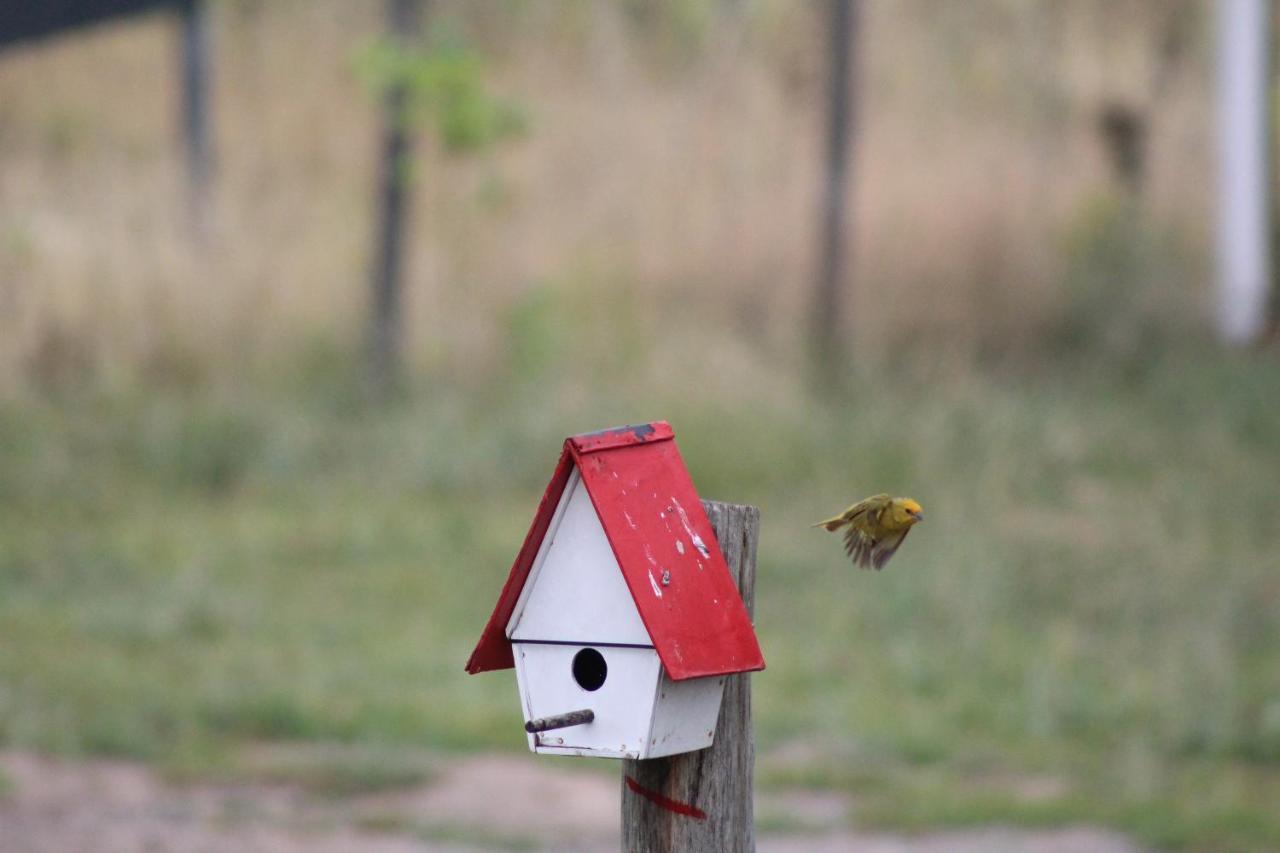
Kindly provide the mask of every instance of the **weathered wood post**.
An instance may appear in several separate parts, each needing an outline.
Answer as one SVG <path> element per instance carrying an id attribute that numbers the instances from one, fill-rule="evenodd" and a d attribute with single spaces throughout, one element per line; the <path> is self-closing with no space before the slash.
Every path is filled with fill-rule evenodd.
<path id="1" fill-rule="evenodd" d="M 713 746 L 703 750 L 650 760 L 624 760 L 622 770 L 622 850 L 626 853 L 737 853 L 755 850 L 753 803 L 754 738 L 752 729 L 749 674 L 727 676 Z M 759 511 L 757 507 L 702 501 L 705 510 L 749 614 L 753 614 Z"/>

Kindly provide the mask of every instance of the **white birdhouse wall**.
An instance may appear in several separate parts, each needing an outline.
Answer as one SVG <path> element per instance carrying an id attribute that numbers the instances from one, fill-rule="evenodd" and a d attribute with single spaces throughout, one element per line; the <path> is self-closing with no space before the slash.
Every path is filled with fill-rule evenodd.
<path id="1" fill-rule="evenodd" d="M 663 671 L 658 690 L 654 714 L 644 757 L 656 757 L 700 749 L 711 745 L 722 699 L 725 676 L 671 681 Z"/>
<path id="2" fill-rule="evenodd" d="M 516 643 L 515 648 L 517 678 L 526 718 L 533 719 L 589 708 L 596 714 L 593 723 L 528 735 L 530 748 L 542 753 L 591 755 L 606 757 L 642 757 L 650 730 L 655 701 L 655 689 L 660 677 L 661 665 L 653 649 Z M 603 682 L 595 690 L 587 690 L 595 683 L 575 678 L 574 657 L 594 654 L 601 655 L 607 668 Z"/>

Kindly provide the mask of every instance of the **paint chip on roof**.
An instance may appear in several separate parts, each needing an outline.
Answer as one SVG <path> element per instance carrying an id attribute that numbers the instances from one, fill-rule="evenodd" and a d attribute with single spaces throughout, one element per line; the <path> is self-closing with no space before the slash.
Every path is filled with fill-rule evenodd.
<path id="1" fill-rule="evenodd" d="M 705 560 L 710 557 L 710 553 L 705 543 L 693 527 L 684 509 L 675 497 L 673 496 L 671 500 L 679 515 L 687 533 L 692 543 Z"/>

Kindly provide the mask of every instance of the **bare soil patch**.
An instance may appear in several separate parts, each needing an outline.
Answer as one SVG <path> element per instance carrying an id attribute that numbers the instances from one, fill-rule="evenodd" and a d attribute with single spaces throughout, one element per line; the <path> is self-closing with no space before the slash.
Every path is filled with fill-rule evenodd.
<path id="1" fill-rule="evenodd" d="M 489 755 L 439 760 L 426 782 L 398 789 L 338 796 L 320 794 L 292 781 L 174 784 L 143 764 L 116 760 L 51 758 L 24 751 L 0 752 L 0 770 L 6 783 L 0 797 L 0 849 L 8 853 L 62 853 L 69 850 L 129 851 L 283 851 L 370 851 L 374 853 L 495 850 L 616 851 L 619 785 L 612 775 L 523 756 Z M 756 810 L 762 815 L 786 815 L 803 828 L 795 832 L 761 834 L 761 853 L 836 853 L 841 850 L 881 853 L 987 853 L 1016 850 L 1031 853 L 1135 853 L 1139 848 L 1117 833 L 1093 827 L 1030 831 L 999 827 L 911 836 L 859 832 L 849 827 L 850 802 L 842 794 L 792 791 L 761 793 Z"/>

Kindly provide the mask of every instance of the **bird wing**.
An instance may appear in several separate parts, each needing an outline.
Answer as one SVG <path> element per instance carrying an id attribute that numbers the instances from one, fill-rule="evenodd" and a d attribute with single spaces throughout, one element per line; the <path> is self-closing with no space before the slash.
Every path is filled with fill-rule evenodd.
<path id="1" fill-rule="evenodd" d="M 850 521 L 861 515 L 874 516 L 872 524 L 878 524 L 879 513 L 891 502 L 891 496 L 885 492 L 864 499 L 849 507 L 841 516 Z"/>
<path id="2" fill-rule="evenodd" d="M 901 545 L 908 533 L 909 529 L 889 533 L 878 538 L 851 525 L 844 536 L 846 554 L 851 558 L 855 565 L 865 569 L 881 570 Z"/>
<path id="3" fill-rule="evenodd" d="M 870 568 L 873 550 L 877 541 L 870 535 L 857 527 L 850 525 L 846 531 L 844 538 L 846 554 L 851 558 L 854 564 L 863 568 Z"/>
<path id="4" fill-rule="evenodd" d="M 910 528 L 906 528 L 900 531 L 891 533 L 876 541 L 871 549 L 870 562 L 877 571 L 884 567 L 906 538 Z"/>

